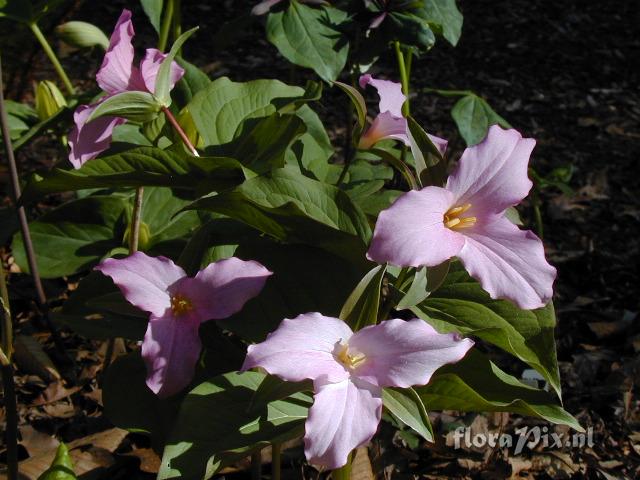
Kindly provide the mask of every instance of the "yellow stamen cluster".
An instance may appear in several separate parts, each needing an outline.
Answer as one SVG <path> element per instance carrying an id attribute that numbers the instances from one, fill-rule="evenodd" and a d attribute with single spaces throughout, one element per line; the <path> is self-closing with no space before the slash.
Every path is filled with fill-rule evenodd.
<path id="1" fill-rule="evenodd" d="M 349 352 L 349 348 L 348 344 L 340 344 L 338 352 L 336 356 L 339 361 L 348 369 L 353 369 L 359 366 L 366 360 L 366 356 L 359 352 L 354 354 Z"/>
<path id="2" fill-rule="evenodd" d="M 444 214 L 443 220 L 445 227 L 455 230 L 459 229 L 468 228 L 474 226 L 477 220 L 476 216 L 464 217 L 460 216 L 471 208 L 472 204 L 468 203 L 461 206 L 457 206 L 450 209 Z"/>
<path id="3" fill-rule="evenodd" d="M 189 299 L 180 294 L 177 294 L 171 297 L 171 310 L 175 316 L 180 316 L 185 314 L 193 310 L 193 305 Z"/>

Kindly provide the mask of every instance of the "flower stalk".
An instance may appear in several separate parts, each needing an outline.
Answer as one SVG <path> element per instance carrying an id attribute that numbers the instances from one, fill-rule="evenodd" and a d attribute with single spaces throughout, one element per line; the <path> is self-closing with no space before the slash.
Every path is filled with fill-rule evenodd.
<path id="1" fill-rule="evenodd" d="M 185 145 L 194 156 L 199 157 L 199 154 L 178 122 L 171 112 L 168 107 L 162 107 L 162 111 L 163 111 L 167 119 L 178 134 Z"/>
<path id="2" fill-rule="evenodd" d="M 173 22 L 174 12 L 174 0 L 168 0 L 165 5 L 166 5 L 163 14 L 162 23 L 160 28 L 158 46 L 158 50 L 165 51 L 168 43 L 169 33 L 171 26 Z"/>
<path id="3" fill-rule="evenodd" d="M 51 46 L 37 24 L 38 23 L 33 22 L 29 24 L 29 26 L 32 32 L 40 44 L 43 50 L 53 65 L 53 66 L 64 85 L 67 92 L 71 95 L 75 94 L 75 90 L 70 80 L 56 55 Z"/>
<path id="4" fill-rule="evenodd" d="M 411 65 L 411 55 L 410 51 L 406 60 L 399 41 L 395 41 L 394 46 L 401 80 L 402 90 L 406 98 L 402 108 L 403 115 L 407 118 L 410 114 L 409 91 L 409 70 L 407 64 Z"/>
<path id="5" fill-rule="evenodd" d="M 282 443 L 272 443 L 272 480 L 281 480 L 281 461 Z"/>

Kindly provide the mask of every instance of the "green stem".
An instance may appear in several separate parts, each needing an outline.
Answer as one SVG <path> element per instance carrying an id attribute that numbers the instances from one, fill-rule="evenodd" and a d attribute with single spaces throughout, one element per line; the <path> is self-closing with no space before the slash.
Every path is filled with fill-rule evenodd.
<path id="1" fill-rule="evenodd" d="M 353 453 L 351 453 L 348 458 L 347 463 L 343 467 L 333 470 L 331 474 L 332 480 L 351 480 L 352 461 Z"/>
<path id="2" fill-rule="evenodd" d="M 281 461 L 282 443 L 273 443 L 272 446 L 272 480 L 281 480 Z"/>
<path id="3" fill-rule="evenodd" d="M 178 134 L 183 142 L 194 156 L 199 157 L 199 154 L 180 125 L 171 112 L 167 107 L 161 107 L 167 119 Z"/>
<path id="4" fill-rule="evenodd" d="M 181 16 L 181 0 L 174 0 L 174 11 L 172 17 L 172 33 L 174 42 L 182 33 Z M 179 51 L 178 53 L 179 57 L 181 54 Z"/>
<path id="5" fill-rule="evenodd" d="M 401 79 L 402 90 L 406 98 L 402 108 L 403 114 L 407 118 L 410 114 L 409 89 L 409 78 L 407 68 L 407 64 L 399 41 L 395 41 L 394 44 L 398 65 L 398 67 Z M 409 58 L 409 66 L 411 62 Z"/>
<path id="6" fill-rule="evenodd" d="M 379 322 L 385 320 L 391 311 L 394 305 L 392 299 L 391 291 L 390 291 L 381 308 L 379 313 L 378 320 Z M 410 269 L 407 267 L 401 269 L 396 280 L 393 285 L 394 289 L 399 289 L 409 273 Z"/>
<path id="7" fill-rule="evenodd" d="M 129 246 L 129 254 L 133 254 L 138 250 L 140 230 L 141 218 L 142 202 L 143 204 L 144 187 L 137 187 L 135 195 L 132 219 L 130 227 Z"/>
<path id="8" fill-rule="evenodd" d="M 163 52 L 166 50 L 169 36 L 169 32 L 174 14 L 174 0 L 167 0 L 165 8 L 163 14 L 162 22 L 159 34 L 158 49 Z"/>
<path id="9" fill-rule="evenodd" d="M 74 95 L 75 90 L 70 80 L 56 55 L 46 38 L 36 23 L 34 22 L 29 24 L 29 26 L 34 35 L 41 45 L 45 53 L 51 62 L 69 94 Z"/>

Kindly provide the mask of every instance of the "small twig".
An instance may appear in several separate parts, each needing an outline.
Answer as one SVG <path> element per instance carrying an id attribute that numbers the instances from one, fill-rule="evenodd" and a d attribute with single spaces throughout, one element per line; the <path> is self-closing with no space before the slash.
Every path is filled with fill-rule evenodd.
<path id="1" fill-rule="evenodd" d="M 261 451 L 258 451 L 251 454 L 251 476 L 252 480 L 260 480 L 262 475 L 262 464 Z"/>
<path id="2" fill-rule="evenodd" d="M 30 270 L 36 290 L 38 306 L 47 327 L 50 331 L 56 347 L 63 356 L 66 356 L 64 346 L 56 329 L 50 319 L 47 300 L 39 273 L 36 256 L 31 237 L 28 223 L 24 207 L 20 206 L 17 210 L 23 242 L 25 249 Z M 7 112 L 4 97 L 4 87 L 2 81 L 2 64 L 0 59 L 0 121 L 7 162 L 9 166 L 11 190 L 14 203 L 17 207 L 21 192 L 16 162 L 10 136 Z"/>
<path id="3" fill-rule="evenodd" d="M 281 459 L 282 443 L 272 443 L 272 470 L 271 468 L 272 475 L 272 480 L 281 480 Z"/>
<path id="4" fill-rule="evenodd" d="M 194 156 L 199 157 L 199 153 L 193 145 L 186 134 L 173 115 L 170 110 L 166 107 L 162 107 L 162 111 L 163 111 L 167 119 L 178 134 L 185 145 L 190 151 Z"/>

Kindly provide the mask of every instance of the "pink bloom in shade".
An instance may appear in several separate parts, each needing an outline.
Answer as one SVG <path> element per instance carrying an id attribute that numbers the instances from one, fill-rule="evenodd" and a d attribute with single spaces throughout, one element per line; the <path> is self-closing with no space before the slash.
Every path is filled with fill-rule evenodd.
<path id="1" fill-rule="evenodd" d="M 542 242 L 533 232 L 521 230 L 505 217 L 506 208 L 519 204 L 533 186 L 527 175 L 529 158 L 535 144 L 533 139 L 524 138 L 515 130 L 504 130 L 497 125 L 491 127 L 487 137 L 482 143 L 466 149 L 461 158 L 457 170 L 449 177 L 445 188 L 431 186 L 404 194 L 388 209 L 380 213 L 367 257 L 373 261 L 407 267 L 436 266 L 452 257 L 457 256 L 471 276 L 477 279 L 492 298 L 507 298 L 525 310 L 542 307 L 551 300 L 556 270 L 546 261 Z"/>
<path id="2" fill-rule="evenodd" d="M 282 2 L 284 0 L 264 0 L 253 7 L 251 13 L 256 16 L 263 15 L 269 12 L 272 7 Z M 314 4 L 319 5 L 328 3 L 324 0 L 297 0 L 301 3 Z"/>
<path id="3" fill-rule="evenodd" d="M 359 83 L 363 89 L 368 85 L 373 86 L 378 92 L 380 98 L 379 107 L 379 114 L 374 120 L 369 128 L 360 139 L 359 148 L 364 149 L 369 149 L 376 143 L 382 140 L 391 138 L 401 141 L 407 146 L 411 146 L 408 131 L 408 123 L 402 112 L 402 107 L 407 98 L 402 92 L 402 88 L 400 83 L 384 80 L 375 79 L 369 74 L 360 76 Z M 428 135 L 433 144 L 437 147 L 443 156 L 446 151 L 448 141 L 434 135 Z"/>
<path id="4" fill-rule="evenodd" d="M 103 101 L 110 96 L 129 91 L 141 91 L 155 93 L 155 82 L 160 66 L 167 55 L 154 48 L 147 49 L 138 69 L 134 64 L 134 48 L 132 42 L 134 32 L 130 11 L 124 9 L 111 36 L 109 45 L 101 66 L 96 76 L 97 83 L 107 95 L 99 101 Z M 75 168 L 79 168 L 87 161 L 94 158 L 107 149 L 110 145 L 113 130 L 119 123 L 123 123 L 125 119 L 120 119 L 116 122 L 115 117 L 99 118 L 87 124 L 87 120 L 97 104 L 88 106 L 83 104 L 75 111 L 74 118 L 75 126 L 70 135 L 75 138 L 70 142 L 69 160 Z M 172 62 L 170 73 L 171 89 L 184 74 L 184 70 L 176 62 Z"/>
<path id="5" fill-rule="evenodd" d="M 142 355 L 147 367 L 147 386 L 160 397 L 166 397 L 178 392 L 190 383 L 201 349 L 201 345 L 198 333 L 199 326 L 203 321 L 223 319 L 239 311 L 247 301 L 260 292 L 271 272 L 255 261 L 243 261 L 234 257 L 213 263 L 197 273 L 194 277 L 188 277 L 183 269 L 164 257 L 150 257 L 139 251 L 123 259 L 107 259 L 95 268 L 111 278 L 130 303 L 150 314 L 148 327 L 142 345 Z"/>
<path id="6" fill-rule="evenodd" d="M 473 345 L 471 339 L 462 339 L 454 334 L 440 334 L 422 320 L 415 319 L 410 321 L 395 319 L 365 328 L 355 333 L 342 320 L 308 312 L 293 319 L 287 319 L 263 342 L 249 347 L 243 370 L 259 367 L 287 381 L 314 380 L 314 401 L 305 424 L 305 454 L 309 462 L 332 469 L 345 465 L 350 451 L 370 441 L 375 433 L 381 418 L 383 387 L 406 387 L 428 383 L 433 373 L 442 365 L 460 360 Z"/>

